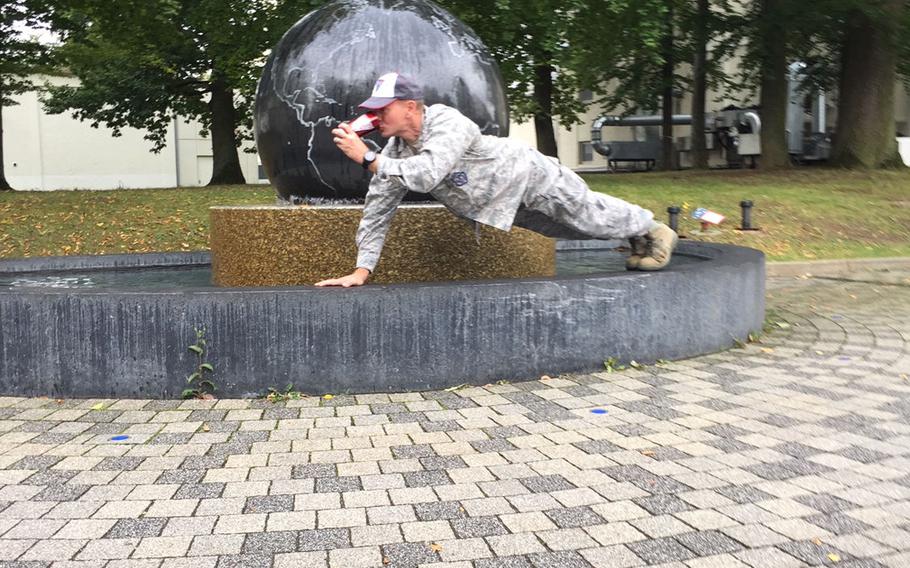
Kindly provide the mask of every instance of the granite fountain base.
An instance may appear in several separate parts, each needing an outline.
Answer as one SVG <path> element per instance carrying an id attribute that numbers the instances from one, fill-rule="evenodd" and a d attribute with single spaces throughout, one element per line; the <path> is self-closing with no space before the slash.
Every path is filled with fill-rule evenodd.
<path id="1" fill-rule="evenodd" d="M 555 276 L 545 277 L 373 285 L 349 289 L 321 289 L 307 286 L 247 288 L 213 287 L 206 253 L 61 257 L 0 262 L 0 396 L 177 398 L 196 362 L 186 347 L 195 342 L 195 328 L 204 328 L 219 398 L 263 394 L 270 387 L 292 387 L 308 393 L 379 392 L 445 388 L 464 383 L 480 384 L 602 369 L 605 360 L 649 362 L 684 358 L 724 349 L 760 330 L 764 316 L 764 257 L 756 250 L 724 245 L 682 241 L 670 267 L 658 273 L 621 271 L 623 254 L 609 248 L 571 249 L 605 244 L 563 241 L 557 248 L 557 257 L 583 258 L 582 269 L 558 268 Z"/>

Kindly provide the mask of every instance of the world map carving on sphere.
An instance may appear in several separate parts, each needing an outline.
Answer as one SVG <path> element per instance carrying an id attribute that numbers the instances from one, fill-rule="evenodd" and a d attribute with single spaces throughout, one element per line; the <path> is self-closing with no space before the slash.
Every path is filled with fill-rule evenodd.
<path id="1" fill-rule="evenodd" d="M 270 54 L 258 84 L 254 113 L 257 148 L 266 174 L 281 198 L 292 201 L 303 198 L 361 199 L 366 195 L 370 175 L 340 152 L 332 141 L 331 130 L 344 121 L 351 120 L 363 112 L 356 106 L 369 97 L 376 77 L 392 70 L 410 75 L 423 87 L 426 104 L 442 103 L 455 107 L 478 124 L 484 134 L 503 136 L 508 135 L 508 112 L 502 80 L 495 62 L 478 37 L 454 16 L 432 2 L 413 0 L 386 2 L 379 0 L 340 0 L 309 13 L 288 30 Z M 377 151 L 387 142 L 375 132 L 364 138 Z M 427 194 L 415 194 L 412 199 L 427 199 Z"/>

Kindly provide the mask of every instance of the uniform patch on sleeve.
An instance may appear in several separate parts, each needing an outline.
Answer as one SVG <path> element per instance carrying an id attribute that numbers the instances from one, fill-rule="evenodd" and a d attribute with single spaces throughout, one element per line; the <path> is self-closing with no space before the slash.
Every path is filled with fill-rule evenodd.
<path id="1" fill-rule="evenodd" d="M 465 171 L 457 171 L 452 173 L 449 177 L 450 183 L 456 187 L 460 187 L 466 185 L 468 182 L 468 177 Z"/>

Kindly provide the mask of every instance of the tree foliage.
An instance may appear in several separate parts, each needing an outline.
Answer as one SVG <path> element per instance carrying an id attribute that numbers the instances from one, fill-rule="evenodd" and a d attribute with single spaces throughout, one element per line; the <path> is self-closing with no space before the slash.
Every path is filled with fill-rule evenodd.
<path id="1" fill-rule="evenodd" d="M 45 8 L 42 3 L 34 0 L 0 0 L 0 190 L 12 189 L 5 177 L 3 160 L 2 119 L 3 108 L 18 104 L 13 97 L 34 88 L 29 76 L 43 69 L 47 62 L 48 46 L 29 34 L 28 30 L 40 29 L 44 22 Z"/>
<path id="2" fill-rule="evenodd" d="M 517 122 L 534 119 L 539 149 L 546 154 L 556 156 L 555 138 L 552 123 L 556 121 L 566 127 L 579 123 L 579 116 L 587 106 L 578 97 L 580 87 L 576 66 L 576 49 L 587 40 L 572 35 L 587 0 L 495 0 L 488 2 L 477 2 L 473 0 L 449 0 L 442 3 L 474 29 L 497 59 L 506 86 L 511 115 Z"/>
<path id="3" fill-rule="evenodd" d="M 111 128 L 116 136 L 126 127 L 143 129 L 156 152 L 164 147 L 169 126 L 176 117 L 197 119 L 212 136 L 214 169 L 211 183 L 243 183 L 236 148 L 241 140 L 251 138 L 251 108 L 258 74 L 266 52 L 292 23 L 309 9 L 310 2 L 302 0 L 123 0 L 60 0 L 53 21 L 64 40 L 56 56 L 80 80 L 79 86 L 50 87 L 46 107 L 51 112 L 72 111 L 77 118 Z"/>

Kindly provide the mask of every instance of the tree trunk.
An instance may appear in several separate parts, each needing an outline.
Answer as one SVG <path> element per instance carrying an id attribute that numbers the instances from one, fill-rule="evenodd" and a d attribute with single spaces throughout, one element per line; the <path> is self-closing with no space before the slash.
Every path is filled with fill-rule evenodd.
<path id="1" fill-rule="evenodd" d="M 5 177 L 5 172 L 3 148 L 3 124 L 2 120 L 3 108 L 2 102 L 0 102 L 0 191 L 10 191 L 12 189 Z M 4 100 L 0 89 L 0 101 Z"/>
<path id="2" fill-rule="evenodd" d="M 662 43 L 662 50 L 664 62 L 662 72 L 663 85 L 662 102 L 662 127 L 661 131 L 662 143 L 662 153 L 660 165 L 660 169 L 665 170 L 675 169 L 675 157 L 673 133 L 673 123 L 672 119 L 673 113 L 674 62 L 673 51 L 674 46 L 673 33 L 673 14 L 672 0 L 668 3 L 668 11 L 666 17 L 666 27 Z"/>
<path id="3" fill-rule="evenodd" d="M 843 49 L 837 123 L 832 151 L 832 164 L 845 167 L 873 168 L 900 164 L 895 137 L 894 108 L 894 91 L 896 75 L 896 25 L 901 19 L 904 5 L 902 0 L 884 0 L 882 4 L 884 17 L 874 19 L 861 9 L 854 10 L 848 17 Z"/>
<path id="4" fill-rule="evenodd" d="M 552 118 L 552 96 L 553 90 L 552 75 L 553 69 L 550 64 L 542 64 L 535 67 L 534 92 L 535 99 L 538 104 L 538 110 L 534 115 L 534 123 L 537 140 L 537 148 L 542 154 L 558 158 L 558 152 Z"/>
<path id="5" fill-rule="evenodd" d="M 212 84 L 211 97 L 209 104 L 211 115 L 211 128 L 213 159 L 213 170 L 211 179 L 208 185 L 244 184 L 245 180 L 242 171 L 237 150 L 236 135 L 236 113 L 233 100 L 233 91 L 223 80 L 214 79 Z"/>
<path id="6" fill-rule="evenodd" d="M 761 7 L 759 38 L 761 53 L 760 74 L 761 155 L 759 161 L 760 167 L 764 169 L 785 168 L 791 166 L 786 130 L 786 116 L 788 104 L 788 74 L 787 51 L 787 22 L 781 11 L 782 3 L 789 0 L 764 0 Z"/>
<path id="7" fill-rule="evenodd" d="M 692 166 L 697 169 L 707 169 L 709 165 L 704 125 L 707 85 L 707 70 L 706 65 L 707 53 L 709 4 L 707 0 L 697 0 L 697 12 L 695 30 L 695 55 L 693 67 L 694 87 L 692 106 L 691 149 Z"/>

